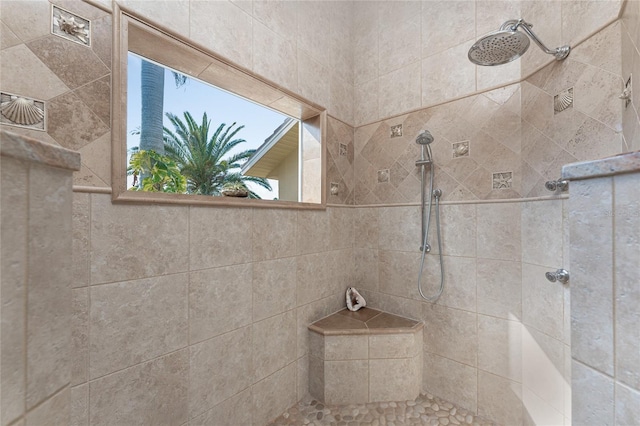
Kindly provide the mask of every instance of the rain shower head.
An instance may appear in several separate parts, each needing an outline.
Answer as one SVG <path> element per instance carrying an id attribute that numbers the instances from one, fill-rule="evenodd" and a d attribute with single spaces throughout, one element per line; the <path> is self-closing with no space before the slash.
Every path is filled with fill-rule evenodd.
<path id="1" fill-rule="evenodd" d="M 470 49 L 468 53 L 469 60 L 477 65 L 490 66 L 505 64 L 518 58 L 524 54 L 529 47 L 530 43 L 529 37 L 546 53 L 556 56 L 556 60 L 562 60 L 566 58 L 570 51 L 570 47 L 567 45 L 551 50 L 546 47 L 539 39 L 531 29 L 532 25 L 521 19 L 507 21 L 501 26 L 499 30 L 489 34 L 477 41 Z M 522 27 L 523 33 L 517 30 Z"/>
<path id="2" fill-rule="evenodd" d="M 416 141 L 416 143 L 420 145 L 426 145 L 430 144 L 434 141 L 434 137 L 432 135 L 428 130 L 424 130 L 417 136 Z"/>

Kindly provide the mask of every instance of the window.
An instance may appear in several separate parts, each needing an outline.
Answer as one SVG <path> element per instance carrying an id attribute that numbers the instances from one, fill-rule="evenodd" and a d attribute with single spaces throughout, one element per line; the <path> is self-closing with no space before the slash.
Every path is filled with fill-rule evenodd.
<path id="1" fill-rule="evenodd" d="M 324 146 L 322 139 L 326 112 L 229 63 L 149 26 L 122 11 L 119 15 L 119 46 L 117 51 L 120 67 L 114 71 L 114 99 L 120 99 L 121 103 L 115 105 L 113 117 L 113 198 L 117 201 L 145 201 L 175 203 L 294 207 L 322 207 L 324 203 Z"/>

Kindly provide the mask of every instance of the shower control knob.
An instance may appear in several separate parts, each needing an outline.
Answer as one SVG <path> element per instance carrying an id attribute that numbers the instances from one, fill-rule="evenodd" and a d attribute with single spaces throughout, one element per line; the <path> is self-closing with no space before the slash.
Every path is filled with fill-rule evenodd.
<path id="1" fill-rule="evenodd" d="M 564 284 L 568 282 L 569 280 L 569 272 L 563 269 L 559 269 L 555 272 L 547 272 L 546 271 L 545 276 L 550 282 L 554 282 L 558 281 Z"/>

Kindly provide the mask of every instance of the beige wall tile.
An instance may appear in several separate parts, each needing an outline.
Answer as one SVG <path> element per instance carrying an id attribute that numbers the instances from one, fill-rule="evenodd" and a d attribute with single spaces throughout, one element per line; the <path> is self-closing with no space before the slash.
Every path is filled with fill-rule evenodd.
<path id="1" fill-rule="evenodd" d="M 39 0 L 37 1 L 3 1 L 0 11 L 3 23 L 8 26 L 10 30 L 24 42 L 44 36 L 50 33 L 50 3 L 45 0 Z"/>
<path id="2" fill-rule="evenodd" d="M 421 50 L 420 48 L 421 40 L 420 36 L 421 32 L 420 12 L 418 10 L 416 14 L 411 16 L 407 19 L 385 27 L 385 30 L 380 33 L 379 38 L 379 75 L 384 75 L 409 65 L 420 60 Z M 392 14 L 388 15 L 383 18 L 385 21 L 396 14 L 398 10 L 394 10 Z M 419 6 L 418 2 L 406 2 L 411 4 Z"/>
<path id="3" fill-rule="evenodd" d="M 89 375 L 93 379 L 180 349 L 187 346 L 188 316 L 187 302 L 188 278 L 187 274 L 181 274 L 91 287 L 90 296 Z"/>
<path id="4" fill-rule="evenodd" d="M 251 369 L 252 356 L 251 335 L 251 327 L 245 327 L 213 338 L 189 347 L 189 415 L 192 419 L 251 385 L 252 380 Z"/>
<path id="5" fill-rule="evenodd" d="M 420 254 L 416 252 L 415 253 L 398 251 L 379 251 L 379 291 L 388 294 L 404 298 L 420 299 L 420 296 L 417 290 L 417 279 L 420 268 Z"/>
<path id="6" fill-rule="evenodd" d="M 322 318 L 343 308 L 344 301 L 344 297 L 341 293 L 340 300 L 334 297 L 327 297 L 305 305 L 299 305 L 296 310 L 297 324 L 297 356 L 299 357 L 308 353 L 309 349 L 309 331 L 307 327 L 314 322 Z"/>
<path id="7" fill-rule="evenodd" d="M 188 407 L 187 403 L 189 360 L 189 354 L 187 350 L 182 350 L 104 377 L 90 382 L 89 387 L 90 396 L 89 407 L 91 425 L 103 425 L 122 424 L 133 425 L 156 424 L 182 424 L 188 420 Z"/>
<path id="8" fill-rule="evenodd" d="M 444 254 L 454 256 L 462 256 L 475 257 L 476 253 L 476 206 L 472 205 L 449 205 L 445 206 L 441 206 L 441 229 Z M 435 222 L 431 223 L 435 232 Z"/>
<path id="9" fill-rule="evenodd" d="M 326 252 L 296 257 L 297 267 L 297 288 L 296 292 L 297 304 L 300 305 L 313 302 L 329 295 L 329 288 L 332 283 L 330 280 L 332 273 L 331 269 L 337 267 L 331 261 L 331 252 Z"/>
<path id="10" fill-rule="evenodd" d="M 89 341 L 89 291 L 86 287 L 72 290 L 71 315 L 71 348 L 70 352 L 71 360 L 71 386 L 75 385 L 88 381 Z"/>
<path id="11" fill-rule="evenodd" d="M 69 424 L 70 418 L 70 397 L 71 393 L 68 387 L 65 387 L 26 415 L 26 426 L 35 426 L 47 424 L 58 425 L 62 425 Z"/>
<path id="12" fill-rule="evenodd" d="M 73 273 L 71 287 L 83 287 L 89 285 L 90 259 L 90 200 L 90 195 L 83 193 L 73 193 L 72 220 L 72 263 Z"/>
<path id="13" fill-rule="evenodd" d="M 492 67 L 476 66 L 476 90 L 484 90 L 509 83 L 517 82 L 520 78 L 521 74 L 521 58 L 499 67 Z M 496 29 L 500 26 L 503 21 L 495 27 Z"/>
<path id="14" fill-rule="evenodd" d="M 331 208 L 327 211 L 329 218 L 329 245 L 332 250 L 352 248 L 354 245 L 354 214 L 352 209 L 348 208 Z"/>
<path id="15" fill-rule="evenodd" d="M 369 345 L 368 336 L 364 335 L 357 335 L 355 336 L 324 336 L 324 360 L 353 360 L 357 359 L 364 360 L 368 359 L 369 355 Z M 311 354 L 322 355 L 316 352 L 311 349 Z"/>
<path id="16" fill-rule="evenodd" d="M 316 253 L 329 249 L 329 220 L 328 216 L 325 212 L 306 210 L 299 210 L 297 213 L 297 248 L 298 254 Z"/>
<path id="17" fill-rule="evenodd" d="M 78 43 L 72 43 L 62 38 L 55 35 L 51 35 L 31 41 L 27 44 L 28 48 L 70 89 L 74 89 L 96 80 L 109 74 L 109 70 L 105 64 L 94 54 Z M 82 67 L 75 66 L 75 64 L 82 62 Z"/>
<path id="18" fill-rule="evenodd" d="M 293 309 L 296 305 L 296 278 L 297 268 L 296 259 L 292 258 L 253 263 L 253 321 L 258 321 L 277 314 Z M 246 303 L 245 299 L 242 303 Z"/>
<path id="19" fill-rule="evenodd" d="M 211 2 L 195 0 L 189 2 L 189 38 L 209 48 L 213 51 L 238 64 L 246 66 L 250 66 L 252 59 L 252 17 L 236 5 L 227 1 L 219 1 Z M 216 25 L 211 25 L 212 16 L 219 16 L 225 19 L 216 19 Z"/>
<path id="20" fill-rule="evenodd" d="M 458 1 L 452 2 L 441 1 L 437 2 L 422 3 L 422 57 L 425 58 L 458 45 L 475 37 L 475 20 L 476 16 L 475 1 Z M 443 23 L 448 23 L 444 27 Z"/>
<path id="21" fill-rule="evenodd" d="M 614 371 L 613 346 L 613 267 L 612 263 L 613 241 L 612 216 L 606 213 L 612 211 L 612 178 L 606 178 L 572 181 L 569 203 L 571 276 L 571 338 L 572 354 L 574 358 L 613 376 Z M 600 338 L 594 339 L 594 334 Z M 592 196 L 599 193 L 598 197 Z"/>
<path id="22" fill-rule="evenodd" d="M 231 209 L 213 209 L 206 207 L 191 207 L 189 212 L 190 222 L 190 232 L 189 261 L 191 270 L 251 262 L 252 258 L 252 210 L 237 208 Z M 211 225 L 224 223 L 224 226 L 213 226 Z"/>
<path id="23" fill-rule="evenodd" d="M 568 419 L 570 425 L 570 419 L 566 418 L 562 413 L 556 410 L 532 391 L 525 387 L 522 388 L 522 402 L 523 408 L 524 424 L 529 425 L 560 425 L 567 424 L 564 419 Z"/>
<path id="24" fill-rule="evenodd" d="M 419 395 L 421 382 L 421 366 L 422 358 L 417 356 L 412 358 L 386 359 L 373 359 L 369 361 L 369 401 L 413 400 Z"/>
<path id="25" fill-rule="evenodd" d="M 118 0 L 119 3 L 140 15 L 173 31 L 184 36 L 188 36 L 190 27 L 189 22 L 189 0 L 160 0 L 152 4 L 145 0 Z"/>
<path id="26" fill-rule="evenodd" d="M 387 117 L 421 107 L 421 65 L 419 61 L 379 77 L 378 96 L 378 108 L 380 117 Z"/>
<path id="27" fill-rule="evenodd" d="M 379 209 L 378 223 L 379 231 L 378 247 L 384 250 L 397 250 L 417 252 L 421 244 L 420 230 L 421 224 L 421 213 L 419 208 L 414 206 L 408 207 L 383 207 Z"/>
<path id="28" fill-rule="evenodd" d="M 261 381 L 252 386 L 252 392 L 253 404 L 252 408 L 253 414 L 253 425 L 258 426 L 267 424 L 296 402 L 296 362 L 290 364 Z M 249 407 L 243 407 L 244 410 Z"/>
<path id="29" fill-rule="evenodd" d="M 354 105 L 359 106 L 355 109 L 354 124 L 356 125 L 360 125 L 372 122 L 380 118 L 379 112 L 378 93 L 378 80 L 375 78 L 366 82 L 356 84 L 354 90 Z"/>
<path id="30" fill-rule="evenodd" d="M 108 133 L 109 127 L 94 113 L 86 106 L 74 92 L 57 97 L 48 104 L 48 132 L 60 145 L 73 150 L 78 150 Z"/>
<path id="31" fill-rule="evenodd" d="M 492 419 L 502 424 L 511 425 L 522 424 L 522 384 L 479 370 L 478 375 L 478 415 Z"/>
<path id="32" fill-rule="evenodd" d="M 350 361 L 328 361 L 324 362 L 325 388 L 324 400 L 326 404 L 362 403 L 369 402 L 369 360 L 352 360 Z"/>
<path id="33" fill-rule="evenodd" d="M 354 249 L 354 259 L 355 263 L 354 270 L 354 278 L 353 285 L 358 289 L 378 290 L 378 251 L 369 249 Z"/>
<path id="34" fill-rule="evenodd" d="M 422 60 L 422 106 L 432 105 L 476 91 L 476 66 L 468 60 L 467 55 L 468 50 L 473 44 L 475 40 L 466 40 L 465 42 L 456 46 Z M 455 81 L 455 84 L 450 83 Z"/>
<path id="35" fill-rule="evenodd" d="M 297 363 L 296 376 L 296 400 L 300 400 L 309 396 L 310 384 L 310 374 L 316 374 L 311 372 L 310 367 L 310 355 L 306 355 L 297 359 Z"/>
<path id="36" fill-rule="evenodd" d="M 70 417 L 69 426 L 89 426 L 89 384 L 85 383 L 71 388 L 70 403 Z"/>
<path id="37" fill-rule="evenodd" d="M 0 34 L 1 38 L 0 43 L 0 50 L 20 44 L 21 40 L 15 35 L 7 25 L 0 21 Z"/>
<path id="38" fill-rule="evenodd" d="M 424 357 L 423 380 L 423 389 L 473 412 L 477 411 L 477 383 L 478 371 L 477 369 L 431 353 L 426 350 L 423 355 Z M 425 339 L 425 349 L 429 345 Z"/>
<path id="39" fill-rule="evenodd" d="M 319 1 L 300 2 L 297 11 L 297 39 L 300 54 L 300 49 L 304 50 L 304 55 L 310 55 L 317 62 L 326 66 L 330 63 L 331 53 L 331 41 L 330 37 L 319 36 L 330 29 L 332 14 L 331 8 L 327 8 L 323 2 Z"/>
<path id="40" fill-rule="evenodd" d="M 528 202 L 522 203 L 522 259 L 524 262 L 558 268 L 563 267 L 563 239 L 558 237 L 563 234 L 563 225 L 562 204 L 562 200 L 548 200 L 550 201 Z"/>
<path id="41" fill-rule="evenodd" d="M 276 83 L 285 87 L 291 90 L 297 90 L 297 65 L 296 46 L 294 42 L 266 27 L 261 23 L 254 19 L 253 26 L 253 71 L 260 75 L 265 77 Z M 271 2 L 260 2 L 256 1 L 254 4 L 254 13 L 259 4 L 268 4 Z M 280 1 L 272 3 L 280 3 L 285 4 L 290 2 L 284 2 Z M 295 27 L 293 32 L 288 34 L 295 34 Z"/>
<path id="42" fill-rule="evenodd" d="M 640 298 L 640 289 L 638 285 L 640 281 L 640 252 L 638 248 L 640 241 L 640 198 L 638 193 L 638 173 L 614 177 L 615 195 L 614 207 L 615 221 L 615 335 L 616 379 L 621 381 L 636 389 L 640 389 L 640 341 L 638 329 L 640 322 L 640 313 L 637 308 Z"/>
<path id="43" fill-rule="evenodd" d="M 470 258 L 451 256 L 443 256 L 444 280 L 444 290 L 441 296 L 436 303 L 445 306 L 464 310 L 472 312 L 476 312 L 477 300 L 476 277 L 476 258 Z M 429 289 L 431 294 L 435 294 L 440 285 L 441 275 L 439 257 L 435 255 L 428 256 L 427 265 L 423 274 L 423 289 Z"/>
<path id="44" fill-rule="evenodd" d="M 523 262 L 522 269 L 522 297 L 523 301 L 522 312 L 522 323 L 555 338 L 559 340 L 563 340 L 564 325 L 564 285 L 559 282 L 550 282 L 546 279 L 545 274 L 551 268 L 532 265 Z M 551 271 L 556 272 L 554 267 Z"/>
<path id="45" fill-rule="evenodd" d="M 31 165 L 29 175 L 29 210 L 28 214 L 29 226 L 28 291 L 26 295 L 28 300 L 26 316 L 27 328 L 27 366 L 26 397 L 27 409 L 33 407 L 69 382 L 71 375 L 71 369 L 69 352 L 71 347 L 71 330 L 69 323 L 71 312 L 71 258 L 72 206 L 71 175 L 68 170 Z"/>
<path id="46" fill-rule="evenodd" d="M 296 211 L 292 210 L 277 210 L 255 209 L 252 214 L 254 223 L 257 225 L 253 227 L 253 260 L 257 261 L 291 256 L 296 253 Z"/>
<path id="47" fill-rule="evenodd" d="M 67 91 L 67 86 L 44 64 L 37 57 L 26 45 L 21 44 L 2 50 L 2 61 L 0 65 L 0 72 L 2 76 L 3 91 L 32 98 L 43 100 L 49 100 Z M 24 78 L 24 69 L 28 69 L 32 78 L 28 79 Z M 35 2 L 20 2 L 25 5 L 32 4 L 38 4 Z M 14 2 L 3 2 L 3 5 L 8 4 Z"/>
<path id="48" fill-rule="evenodd" d="M 248 409 L 252 403 L 252 397 L 250 388 L 239 393 L 222 402 L 213 408 L 201 415 L 189 421 L 189 426 L 203 426 L 212 425 L 227 426 L 248 425 L 252 424 L 252 410 Z"/>
<path id="49" fill-rule="evenodd" d="M 296 317 L 294 311 L 289 311 L 284 313 L 253 324 L 252 329 L 253 377 L 253 381 L 256 382 L 263 379 L 269 375 L 291 363 L 296 359 Z"/>
<path id="50" fill-rule="evenodd" d="M 477 252 L 479 257 L 494 259 L 519 261 L 521 257 L 521 244 L 520 240 L 521 218 L 521 207 L 519 203 L 505 203 L 503 204 L 481 204 L 477 206 Z"/>
<path id="51" fill-rule="evenodd" d="M 279 1 L 253 0 L 253 14 L 254 18 L 260 21 L 270 29 L 281 36 L 294 38 L 297 33 L 297 22 L 299 5 L 292 2 Z"/>
<path id="52" fill-rule="evenodd" d="M 615 414 L 614 399 L 614 381 L 609 377 L 578 362 L 574 359 L 572 363 L 572 374 L 571 372 L 573 390 L 572 391 L 572 423 L 578 425 L 603 424 L 615 424 L 614 419 Z"/>
<path id="53" fill-rule="evenodd" d="M 380 358 L 406 358 L 415 357 L 423 351 L 421 338 L 423 333 L 419 331 L 420 339 L 418 338 L 418 334 L 410 333 L 382 335 L 369 335 L 369 358 L 373 359 Z"/>
<path id="54" fill-rule="evenodd" d="M 316 60 L 312 53 L 311 55 L 299 48 L 297 49 L 298 73 L 297 77 L 298 81 L 298 91 L 300 95 L 328 109 L 330 100 L 329 81 L 326 77 L 330 72 L 327 66 L 327 62 Z M 324 38 L 319 37 L 315 39 L 321 44 Z"/>
<path id="55" fill-rule="evenodd" d="M 111 132 L 107 132 L 99 138 L 83 147 L 79 150 L 82 158 L 82 164 L 99 178 L 104 184 L 104 186 L 110 186 L 111 180 Z"/>
<path id="56" fill-rule="evenodd" d="M 425 322 L 424 335 L 424 343 L 425 351 L 449 358 L 471 366 L 477 366 L 477 314 L 431 304 L 423 304 L 423 318 Z"/>
<path id="57" fill-rule="evenodd" d="M 615 20 L 619 13 L 621 4 L 623 3 L 618 0 L 604 2 L 594 1 L 568 1 L 562 3 L 562 33 L 563 39 L 573 45 L 605 23 Z"/>
<path id="58" fill-rule="evenodd" d="M 517 321 L 511 321 L 482 315 L 478 315 L 478 368 L 507 379 L 520 383 L 522 382 L 522 345 L 521 324 Z"/>
<path id="59" fill-rule="evenodd" d="M 633 425 L 640 416 L 640 392 L 639 392 L 616 382 L 615 389 L 615 414 L 616 424 L 623 425 Z"/>
<path id="60" fill-rule="evenodd" d="M 511 19 L 515 19 L 514 16 L 520 16 L 521 12 L 521 2 L 486 0 L 476 0 L 476 36 L 479 37 L 491 31 L 496 31 L 504 21 Z"/>
<path id="61" fill-rule="evenodd" d="M 347 123 L 352 124 L 354 115 L 354 86 L 352 82 L 343 79 L 333 73 L 332 74 L 330 84 L 330 94 L 329 107 L 328 112 Z"/>
<path id="62" fill-rule="evenodd" d="M 325 401 L 325 388 L 324 365 L 324 361 L 313 356 L 308 356 L 309 365 L 308 378 L 308 389 L 311 396 L 321 401 Z"/>
<path id="63" fill-rule="evenodd" d="M 25 291 L 27 283 L 28 247 L 27 239 L 28 231 L 28 165 L 3 156 L 1 160 L 0 170 L 1 178 L 0 202 L 4 207 L 0 213 L 1 231 L 0 258 L 2 280 L 0 290 L 2 294 L 1 328 L 2 338 L 2 345 L 0 349 L 0 373 L 2 377 L 1 387 L 2 397 L 0 401 L 1 414 L 0 421 L 4 426 L 23 414 L 24 408 L 25 385 L 24 381 L 26 365 L 25 363 L 26 323 L 25 319 L 26 301 Z"/>
<path id="64" fill-rule="evenodd" d="M 188 220 L 186 208 L 174 206 L 149 206 L 113 205 L 109 195 L 101 195 L 93 194 L 91 198 L 92 219 L 91 236 L 91 283 L 95 284 L 182 272 L 188 270 Z M 141 253 L 146 253 L 144 262 L 139 261 Z M 197 234 L 202 236 L 203 230 L 198 228 Z M 141 220 L 146 217 L 153 218 L 153 220 Z M 193 237 L 190 243 L 194 244 Z M 195 235 L 196 230 L 192 228 Z"/>
<path id="65" fill-rule="evenodd" d="M 477 259 L 477 312 L 506 319 L 519 320 L 522 318 L 522 264 L 518 261 L 506 261 L 486 259 Z"/>
<path id="66" fill-rule="evenodd" d="M 559 412 L 563 414 L 564 408 L 565 361 L 564 354 L 564 343 L 524 326 L 522 330 L 522 359 L 523 377 L 522 384 L 541 398 Z"/>
<path id="67" fill-rule="evenodd" d="M 194 343 L 250 324 L 252 320 L 251 290 L 252 286 L 252 263 L 193 272 L 189 275 L 189 330 L 190 342 Z"/>

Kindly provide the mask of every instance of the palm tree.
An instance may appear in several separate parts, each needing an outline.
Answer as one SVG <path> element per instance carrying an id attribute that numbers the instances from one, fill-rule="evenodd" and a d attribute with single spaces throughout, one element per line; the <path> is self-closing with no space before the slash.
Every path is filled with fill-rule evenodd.
<path id="1" fill-rule="evenodd" d="M 246 186 L 246 182 L 253 182 L 271 191 L 271 187 L 266 179 L 257 177 L 242 175 L 239 171 L 242 165 L 256 150 L 250 149 L 234 154 L 229 153 L 235 147 L 247 141 L 243 139 L 234 138 L 244 126 L 235 127 L 235 121 L 230 127 L 223 123 L 219 125 L 213 134 L 209 136 L 211 122 L 204 112 L 202 122 L 198 124 L 189 112 L 184 112 L 184 120 L 171 113 L 165 113 L 174 127 L 174 131 L 164 127 L 164 147 L 166 156 L 174 161 L 180 169 L 181 174 L 187 178 L 187 192 L 192 194 L 209 195 L 221 195 L 222 188 L 226 185 L 233 184 Z M 255 192 L 248 190 L 250 198 L 260 198 Z"/>

